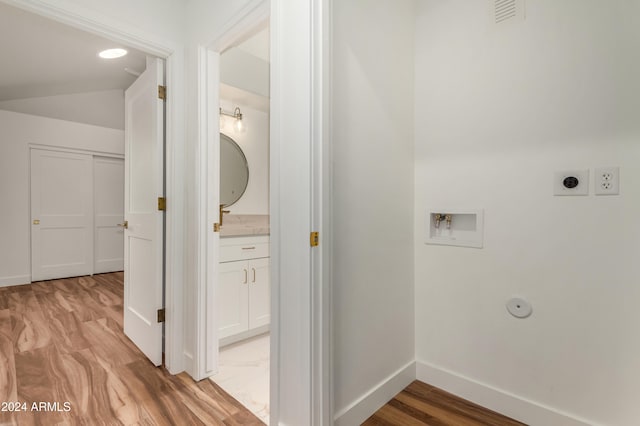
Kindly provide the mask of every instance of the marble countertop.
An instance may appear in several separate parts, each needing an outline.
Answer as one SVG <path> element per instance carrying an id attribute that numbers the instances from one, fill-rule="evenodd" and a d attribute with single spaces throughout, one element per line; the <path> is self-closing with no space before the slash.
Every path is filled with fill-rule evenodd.
<path id="1" fill-rule="evenodd" d="M 270 235 L 269 215 L 253 215 L 231 214 L 225 214 L 220 232 L 220 237 L 232 237 L 256 235 Z"/>

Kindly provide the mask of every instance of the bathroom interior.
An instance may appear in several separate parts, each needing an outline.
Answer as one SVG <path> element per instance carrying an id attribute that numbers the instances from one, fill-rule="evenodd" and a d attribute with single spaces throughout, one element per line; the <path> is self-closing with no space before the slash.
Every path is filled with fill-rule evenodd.
<path id="1" fill-rule="evenodd" d="M 216 294 L 219 348 L 218 372 L 210 378 L 268 425 L 269 418 L 270 285 L 269 228 L 269 29 L 266 23 L 221 54 L 220 65 L 220 257 Z"/>

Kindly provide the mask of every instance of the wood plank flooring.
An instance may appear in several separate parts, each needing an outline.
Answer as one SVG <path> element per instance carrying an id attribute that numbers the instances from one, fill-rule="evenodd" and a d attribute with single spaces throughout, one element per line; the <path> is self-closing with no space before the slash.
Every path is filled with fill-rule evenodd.
<path id="1" fill-rule="evenodd" d="M 363 423 L 363 426 L 388 426 L 392 425 L 413 426 L 423 425 L 438 426 L 508 426 L 523 425 L 523 424 L 448 393 L 442 390 L 418 381 L 415 381 L 397 395 L 389 402 Z"/>
<path id="2" fill-rule="evenodd" d="M 155 368 L 123 333 L 123 273 L 113 273 L 0 288 L 0 425 L 263 425 L 261 421 L 210 380 L 195 382 L 185 374 L 171 376 L 162 368 Z M 21 412 L 1 411 L 11 408 L 8 403 L 18 402 Z"/>

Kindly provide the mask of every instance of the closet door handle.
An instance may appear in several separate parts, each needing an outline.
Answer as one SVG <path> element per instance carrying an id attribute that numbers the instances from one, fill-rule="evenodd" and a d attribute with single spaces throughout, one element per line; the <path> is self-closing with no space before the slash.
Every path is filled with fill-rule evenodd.
<path id="1" fill-rule="evenodd" d="M 244 280 L 243 284 L 247 284 L 248 280 L 248 273 L 247 269 L 244 269 Z"/>
<path id="2" fill-rule="evenodd" d="M 253 281 L 251 282 L 255 283 L 256 281 L 256 269 L 254 268 L 252 268 L 253 274 Z"/>

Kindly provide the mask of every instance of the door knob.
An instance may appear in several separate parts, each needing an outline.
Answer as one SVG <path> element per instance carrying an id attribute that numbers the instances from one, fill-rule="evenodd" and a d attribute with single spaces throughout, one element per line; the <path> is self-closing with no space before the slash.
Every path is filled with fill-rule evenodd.
<path id="1" fill-rule="evenodd" d="M 128 229 L 128 221 L 125 220 L 124 222 L 117 225 L 118 226 L 125 228 L 123 229 Z"/>
<path id="2" fill-rule="evenodd" d="M 38 219 L 34 220 L 33 221 L 33 225 L 38 225 L 40 224 L 40 220 L 36 220 Z"/>

